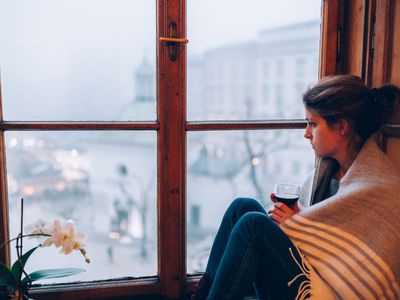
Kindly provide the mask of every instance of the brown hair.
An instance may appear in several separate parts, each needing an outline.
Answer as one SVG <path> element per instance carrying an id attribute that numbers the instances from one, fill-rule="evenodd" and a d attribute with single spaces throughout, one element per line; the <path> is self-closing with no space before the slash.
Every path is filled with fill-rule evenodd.
<path id="1" fill-rule="evenodd" d="M 385 85 L 378 88 L 368 88 L 360 77 L 352 75 L 338 75 L 323 78 L 303 94 L 303 102 L 306 109 L 318 113 L 330 125 L 341 119 L 345 119 L 349 122 L 354 134 L 359 135 L 362 143 L 372 134 L 380 128 L 383 123 L 387 122 L 400 96 L 400 89 L 393 85 Z"/>

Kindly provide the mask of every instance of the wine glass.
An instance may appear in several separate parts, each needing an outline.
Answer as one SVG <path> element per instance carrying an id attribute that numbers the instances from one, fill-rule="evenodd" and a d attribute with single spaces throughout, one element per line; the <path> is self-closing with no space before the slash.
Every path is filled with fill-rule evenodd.
<path id="1" fill-rule="evenodd" d="M 300 187 L 298 184 L 286 183 L 276 183 L 274 187 L 274 194 L 276 201 L 281 202 L 285 204 L 290 207 L 291 207 L 298 201 L 300 194 Z"/>

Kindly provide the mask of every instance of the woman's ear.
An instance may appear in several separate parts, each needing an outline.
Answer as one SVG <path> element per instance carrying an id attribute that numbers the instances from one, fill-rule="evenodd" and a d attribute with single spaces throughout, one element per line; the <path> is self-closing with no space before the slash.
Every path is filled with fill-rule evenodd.
<path id="1" fill-rule="evenodd" d="M 351 134 L 350 125 L 347 119 L 341 119 L 337 122 L 339 133 L 342 136 L 347 136 Z"/>
<path id="2" fill-rule="evenodd" d="M 351 134 L 350 131 L 350 126 L 349 122 L 345 119 L 341 119 L 337 121 L 336 121 L 333 126 L 341 136 L 347 136 Z"/>

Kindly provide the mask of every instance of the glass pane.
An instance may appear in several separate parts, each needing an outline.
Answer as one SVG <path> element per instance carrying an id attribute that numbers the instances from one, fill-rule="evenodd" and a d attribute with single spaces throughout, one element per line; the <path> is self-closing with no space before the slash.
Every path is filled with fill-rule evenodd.
<path id="1" fill-rule="evenodd" d="M 134 120 L 154 120 L 156 111 L 155 98 L 155 82 L 156 10 L 155 1 L 141 0 L 85 0 L 41 0 L 37 1 L 23 0 L 8 1 L 0 0 L 0 54 L 4 115 L 5 120 L 113 120 L 117 121 Z"/>
<path id="2" fill-rule="evenodd" d="M 86 272 L 66 278 L 52 279 L 46 282 L 67 282 L 81 280 L 85 281 L 116 278 L 130 276 L 145 276 L 157 274 L 156 163 L 156 132 L 113 132 L 104 131 L 100 132 L 6 132 L 6 149 L 11 236 L 16 237 L 20 227 L 20 199 L 24 197 L 24 225 L 32 224 L 41 219 L 50 225 L 56 218 L 62 221 L 73 220 L 78 231 L 85 233 L 87 238 L 87 255 L 92 261 L 87 265 L 78 250 L 68 255 L 60 254 L 59 249 L 53 246 L 39 249 L 29 258 L 26 271 L 32 272 L 41 269 L 69 267 L 85 268 Z M 24 239 L 24 253 L 38 243 L 36 240 Z M 11 252 L 13 261 L 17 258 L 13 246 Z"/>
<path id="3" fill-rule="evenodd" d="M 318 76 L 321 0 L 309 0 L 306 6 L 302 1 L 290 0 L 277 1 L 273 0 L 222 1 L 205 0 L 203 1 L 188 1 L 188 37 L 190 41 L 188 48 L 188 84 L 187 89 L 188 101 L 187 110 L 189 120 L 222 120 L 303 118 L 303 107 L 301 101 L 301 95 L 308 85 L 316 81 Z"/>
<path id="4" fill-rule="evenodd" d="M 224 212 L 231 202 L 238 197 L 251 197 L 257 199 L 267 208 L 273 204 L 268 199 L 275 183 L 282 182 L 300 183 L 314 167 L 314 155 L 308 141 L 303 138 L 304 130 L 271 130 L 267 131 L 202 132 L 191 132 L 188 136 L 187 196 L 188 246 L 187 268 L 189 273 L 203 272 L 207 262 L 210 249 Z"/>

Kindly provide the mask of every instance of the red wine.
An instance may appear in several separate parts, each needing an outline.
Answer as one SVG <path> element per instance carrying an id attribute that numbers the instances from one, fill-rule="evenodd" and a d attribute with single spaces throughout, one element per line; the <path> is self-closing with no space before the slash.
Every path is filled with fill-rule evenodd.
<path id="1" fill-rule="evenodd" d="M 286 194 L 280 193 L 282 194 L 275 194 L 275 199 L 279 202 L 281 202 L 287 205 L 287 206 L 291 206 L 295 204 L 296 201 L 298 201 L 299 197 L 298 195 L 290 194 Z"/>

